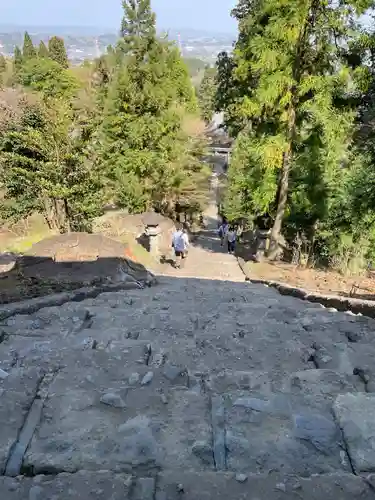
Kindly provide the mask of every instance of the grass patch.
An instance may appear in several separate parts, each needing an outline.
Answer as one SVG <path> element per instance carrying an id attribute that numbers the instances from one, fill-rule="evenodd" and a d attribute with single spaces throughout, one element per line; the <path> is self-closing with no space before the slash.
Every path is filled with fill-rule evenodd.
<path id="1" fill-rule="evenodd" d="M 12 239 L 7 240 L 3 243 L 0 242 L 0 252 L 12 252 L 18 254 L 22 254 L 26 252 L 36 243 L 48 237 L 54 235 L 51 233 L 47 233 L 31 233 L 24 236 L 16 236 Z"/>

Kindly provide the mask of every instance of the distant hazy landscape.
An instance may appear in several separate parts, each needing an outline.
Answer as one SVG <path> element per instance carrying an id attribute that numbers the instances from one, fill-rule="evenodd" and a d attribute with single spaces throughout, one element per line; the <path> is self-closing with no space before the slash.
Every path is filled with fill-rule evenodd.
<path id="1" fill-rule="evenodd" d="M 15 46 L 21 46 L 23 42 L 24 32 L 28 30 L 36 46 L 42 40 L 46 42 L 51 36 L 58 35 L 64 38 L 69 58 L 73 63 L 78 64 L 87 59 L 92 59 L 104 53 L 107 46 L 115 44 L 119 35 L 112 29 L 108 28 L 83 27 L 35 26 L 22 26 L 0 25 L 0 53 L 6 56 L 12 56 Z M 169 38 L 176 41 L 180 45 L 182 53 L 185 58 L 197 58 L 211 64 L 215 62 L 218 53 L 225 50 L 230 52 L 235 35 L 201 31 L 190 29 L 181 30 L 164 30 L 160 33 L 168 33 Z"/>

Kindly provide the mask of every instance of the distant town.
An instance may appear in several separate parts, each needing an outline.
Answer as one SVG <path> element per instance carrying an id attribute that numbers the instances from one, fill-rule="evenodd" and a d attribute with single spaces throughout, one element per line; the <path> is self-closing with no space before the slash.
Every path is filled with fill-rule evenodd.
<path id="1" fill-rule="evenodd" d="M 6 56 L 11 56 L 16 46 L 22 46 L 24 31 L 28 31 L 35 45 L 42 40 L 46 42 L 52 36 L 56 35 L 64 38 L 69 58 L 73 64 L 79 64 L 88 59 L 93 59 L 104 53 L 108 45 L 115 45 L 118 37 L 115 32 L 83 28 L 43 27 L 39 28 L 25 27 L 0 27 L 0 53 Z M 171 31 L 161 31 L 161 35 L 166 34 L 180 46 L 182 54 L 185 58 L 199 59 L 209 64 L 214 64 L 218 54 L 222 51 L 231 51 L 235 35 L 207 33 L 191 30 Z"/>

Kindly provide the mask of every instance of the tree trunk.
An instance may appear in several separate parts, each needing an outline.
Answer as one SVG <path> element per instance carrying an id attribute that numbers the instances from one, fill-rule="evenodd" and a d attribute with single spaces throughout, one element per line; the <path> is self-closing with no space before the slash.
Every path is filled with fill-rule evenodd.
<path id="1" fill-rule="evenodd" d="M 282 169 L 278 187 L 277 211 L 271 234 L 270 248 L 268 254 L 268 258 L 272 260 L 277 256 L 279 247 L 278 243 L 280 239 L 283 220 L 287 203 L 289 187 L 289 179 L 293 154 L 293 149 L 296 133 L 296 113 L 298 105 L 298 92 L 303 70 L 303 60 L 305 47 L 308 42 L 310 33 L 310 29 L 314 26 L 316 13 L 319 7 L 319 0 L 312 0 L 307 10 L 305 19 L 300 31 L 298 41 L 296 45 L 296 52 L 293 67 L 293 77 L 294 85 L 290 88 L 291 96 L 288 112 L 288 119 L 286 135 L 287 143 L 287 147 L 283 156 Z"/>
<path id="2" fill-rule="evenodd" d="M 70 233 L 71 231 L 71 221 L 69 207 L 68 203 L 66 199 L 64 199 L 64 204 L 65 218 L 66 232 Z"/>
<path id="3" fill-rule="evenodd" d="M 56 215 L 54 200 L 46 196 L 42 197 L 42 201 L 44 208 L 44 216 L 49 228 L 51 231 L 55 231 L 59 230 L 58 223 Z"/>
<path id="4" fill-rule="evenodd" d="M 67 205 L 66 200 L 62 199 L 54 199 L 54 205 L 56 217 L 56 223 L 58 231 L 62 234 L 67 233 L 65 232 L 70 232 L 70 224 L 69 215 L 67 211 Z"/>
<path id="5" fill-rule="evenodd" d="M 53 229 L 52 224 L 49 217 L 48 217 L 46 213 L 45 212 L 44 217 L 45 221 L 49 229 L 50 230 L 52 231 Z"/>
<path id="6" fill-rule="evenodd" d="M 279 245 L 278 243 L 280 238 L 282 225 L 288 198 L 289 184 L 289 180 L 292 158 L 292 148 L 296 130 L 296 112 L 294 103 L 292 103 L 289 110 L 288 129 L 288 143 L 287 148 L 283 155 L 282 169 L 278 187 L 278 191 L 277 210 L 275 220 L 271 231 L 270 242 L 270 248 L 268 254 L 268 258 L 273 259 L 277 256 Z"/>

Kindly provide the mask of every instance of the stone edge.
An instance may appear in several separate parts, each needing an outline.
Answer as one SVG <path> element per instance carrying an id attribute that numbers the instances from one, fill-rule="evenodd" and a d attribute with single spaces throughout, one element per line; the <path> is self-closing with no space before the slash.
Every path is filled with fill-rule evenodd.
<path id="1" fill-rule="evenodd" d="M 152 286 L 158 283 L 154 275 L 151 280 L 141 285 L 136 282 L 127 282 L 87 287 L 83 287 L 72 291 L 59 293 L 30 299 L 23 301 L 11 303 L 4 306 L 0 306 L 0 321 L 19 314 L 32 314 L 43 308 L 56 306 L 60 306 L 68 302 L 80 302 L 89 298 L 94 298 L 103 293 L 110 292 L 139 289 L 146 286 Z"/>
<path id="2" fill-rule="evenodd" d="M 246 269 L 244 259 L 238 257 L 237 260 L 239 265 L 246 277 L 246 280 L 252 283 L 266 285 L 274 288 L 282 295 L 290 296 L 313 303 L 317 303 L 329 308 L 334 308 L 341 312 L 350 311 L 354 314 L 361 314 L 368 317 L 375 318 L 375 302 L 367 300 L 356 299 L 332 295 L 327 295 L 316 293 L 312 293 L 304 289 L 291 286 L 284 283 L 270 280 L 252 278 L 250 274 Z"/>

